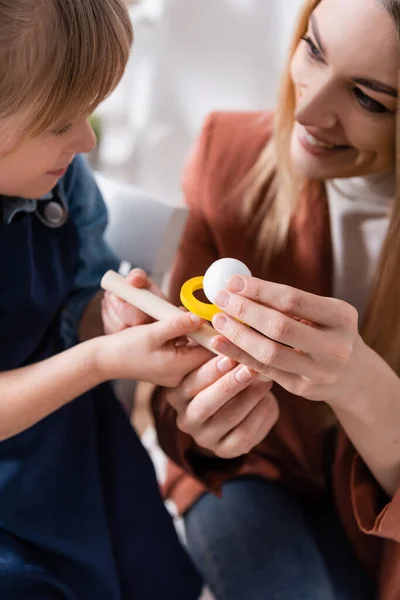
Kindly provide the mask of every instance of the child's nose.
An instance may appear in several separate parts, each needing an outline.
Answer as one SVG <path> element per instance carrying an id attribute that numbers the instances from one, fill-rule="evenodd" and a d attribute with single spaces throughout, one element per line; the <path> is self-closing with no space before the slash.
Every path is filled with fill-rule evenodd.
<path id="1" fill-rule="evenodd" d="M 88 120 L 81 124 L 78 131 L 76 137 L 74 141 L 75 147 L 74 154 L 83 153 L 89 153 L 95 148 L 97 141 L 95 134 Z"/>

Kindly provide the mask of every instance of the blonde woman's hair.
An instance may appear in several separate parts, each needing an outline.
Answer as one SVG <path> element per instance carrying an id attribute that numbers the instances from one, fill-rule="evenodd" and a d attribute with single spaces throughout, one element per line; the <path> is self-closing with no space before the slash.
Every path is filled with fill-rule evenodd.
<path id="1" fill-rule="evenodd" d="M 289 52 L 287 64 L 282 75 L 277 107 L 274 117 L 274 130 L 272 138 L 262 152 L 255 166 L 244 180 L 247 187 L 245 208 L 249 219 L 254 223 L 260 224 L 258 236 L 258 245 L 264 264 L 268 264 L 274 254 L 285 246 L 291 218 L 295 210 L 300 193 L 307 182 L 298 178 L 291 167 L 290 150 L 291 135 L 294 124 L 294 117 L 296 100 L 294 86 L 290 72 L 291 61 L 300 42 L 307 30 L 310 15 L 321 0 L 307 0 L 300 14 Z M 259 200 L 261 194 L 265 194 L 261 203 Z"/>
<path id="2" fill-rule="evenodd" d="M 24 136 L 35 136 L 65 120 L 88 116 L 107 95 L 113 90 L 123 74 L 128 58 L 133 37 L 131 24 L 124 0 L 0 0 L 0 121 L 18 114 L 24 115 L 27 124 Z"/>
<path id="3" fill-rule="evenodd" d="M 303 35 L 307 32 L 309 17 L 321 0 L 307 0 L 301 12 L 290 49 L 288 63 L 282 79 L 277 110 L 274 119 L 274 129 L 272 138 L 261 154 L 255 166 L 246 178 L 247 192 L 246 210 L 249 220 L 260 224 L 258 238 L 258 247 L 266 266 L 275 254 L 283 249 L 286 243 L 291 219 L 296 208 L 300 195 L 319 183 L 300 179 L 295 175 L 290 162 L 290 139 L 294 123 L 295 101 L 295 89 L 290 73 L 290 63 Z M 399 280 L 400 248 L 400 114 L 398 109 L 397 114 L 396 173 L 397 177 L 396 194 L 389 230 L 381 254 L 380 263 L 373 289 L 367 317 L 362 331 L 364 339 L 396 372 L 400 377 L 400 284 Z M 400 0 L 377 0 L 390 14 L 394 20 L 400 37 Z"/>

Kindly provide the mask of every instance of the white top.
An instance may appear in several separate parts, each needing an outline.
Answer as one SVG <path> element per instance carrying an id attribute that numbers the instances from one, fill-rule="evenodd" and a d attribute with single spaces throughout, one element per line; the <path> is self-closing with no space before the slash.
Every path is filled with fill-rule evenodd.
<path id="1" fill-rule="evenodd" d="M 391 200 L 395 197 L 396 183 L 395 174 L 330 180 L 326 182 L 326 186 L 330 216 L 333 257 L 333 296 L 352 304 L 358 311 L 362 320 L 377 267 L 382 246 L 388 229 L 391 206 Z"/>

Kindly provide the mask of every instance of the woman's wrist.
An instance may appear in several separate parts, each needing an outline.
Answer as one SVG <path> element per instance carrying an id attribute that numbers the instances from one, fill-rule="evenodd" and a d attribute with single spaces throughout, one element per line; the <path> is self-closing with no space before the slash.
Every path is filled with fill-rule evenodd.
<path id="1" fill-rule="evenodd" d="M 381 394 L 389 395 L 398 393 L 400 398 L 400 380 L 386 362 L 361 340 L 359 347 L 357 362 L 360 366 L 357 373 L 353 376 L 354 383 L 348 390 L 344 390 L 340 397 L 333 399 L 328 403 L 332 409 L 338 416 L 342 415 L 356 418 L 365 423 L 371 423 L 371 427 L 376 414 L 377 406 L 377 399 Z"/>
<path id="2" fill-rule="evenodd" d="M 368 347 L 363 357 L 364 361 L 360 376 L 360 385 L 357 390 L 353 392 L 353 397 L 347 399 L 347 403 L 332 403 L 331 405 L 344 431 L 378 483 L 389 497 L 393 497 L 399 487 L 400 473 L 399 429 L 400 425 L 400 380 L 396 374 L 383 359 Z"/>

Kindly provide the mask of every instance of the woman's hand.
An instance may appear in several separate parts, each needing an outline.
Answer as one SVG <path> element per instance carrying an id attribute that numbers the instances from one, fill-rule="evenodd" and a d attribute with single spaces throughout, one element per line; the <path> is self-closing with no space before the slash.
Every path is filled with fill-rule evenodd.
<path id="1" fill-rule="evenodd" d="M 246 454 L 263 440 L 277 421 L 279 414 L 278 404 L 270 390 L 272 382 L 262 382 L 257 379 L 255 373 L 225 357 L 216 357 L 186 377 L 176 389 L 166 391 L 166 399 L 177 412 L 177 425 L 184 432 L 192 436 L 199 447 L 210 451 L 215 455 L 222 458 L 233 458 Z"/>
<path id="2" fill-rule="evenodd" d="M 350 403 L 359 393 L 363 377 L 363 357 L 366 347 L 358 331 L 358 313 L 352 306 L 340 300 L 318 296 L 289 287 L 249 277 L 232 277 L 226 290 L 219 293 L 217 303 L 226 314 L 219 314 L 214 317 L 213 326 L 232 343 L 227 342 L 222 338 L 216 338 L 214 345 L 216 350 L 247 365 L 252 369 L 266 375 L 290 392 L 309 399 L 325 401 L 333 406 Z M 248 355 L 253 356 L 249 362 Z M 236 318 L 246 324 L 239 323 Z"/>
<path id="3" fill-rule="evenodd" d="M 125 302 L 110 292 L 105 292 L 103 296 L 101 309 L 104 331 L 106 335 L 117 333 L 122 331 L 126 328 L 153 322 L 151 318 L 141 311 L 133 306 Z M 126 278 L 126 281 L 134 287 L 149 289 L 153 293 L 161 297 L 164 297 L 158 286 L 151 281 L 143 270 L 136 268 L 131 271 Z"/>

